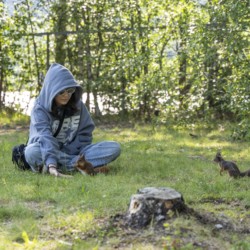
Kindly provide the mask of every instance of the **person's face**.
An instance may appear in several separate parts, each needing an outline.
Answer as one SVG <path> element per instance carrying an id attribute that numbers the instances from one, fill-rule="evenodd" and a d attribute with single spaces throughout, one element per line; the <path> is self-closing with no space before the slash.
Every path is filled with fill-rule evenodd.
<path id="1" fill-rule="evenodd" d="M 57 94 L 55 98 L 55 102 L 57 106 L 62 106 L 67 104 L 70 99 L 72 95 L 75 91 L 75 88 L 70 88 L 63 90 Z"/>

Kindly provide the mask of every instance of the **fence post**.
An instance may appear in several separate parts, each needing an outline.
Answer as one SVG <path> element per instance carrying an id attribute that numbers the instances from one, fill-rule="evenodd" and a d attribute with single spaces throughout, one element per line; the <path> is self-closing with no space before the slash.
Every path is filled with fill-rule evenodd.
<path id="1" fill-rule="evenodd" d="M 46 63 L 47 69 L 48 71 L 49 67 L 50 62 L 49 64 L 50 60 L 50 50 L 49 49 L 50 45 L 49 47 L 50 43 L 50 36 L 49 38 L 50 34 L 49 33 L 45 34 L 47 35 L 47 58 Z"/>

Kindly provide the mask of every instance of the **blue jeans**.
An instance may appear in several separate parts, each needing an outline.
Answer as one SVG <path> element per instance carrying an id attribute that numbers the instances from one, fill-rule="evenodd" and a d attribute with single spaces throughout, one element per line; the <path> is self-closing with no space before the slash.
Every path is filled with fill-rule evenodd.
<path id="1" fill-rule="evenodd" d="M 86 160 L 90 162 L 94 167 L 97 167 L 105 165 L 115 160 L 119 156 L 121 151 L 120 144 L 116 142 L 112 141 L 104 141 L 99 143 L 91 144 L 86 146 L 81 149 L 79 155 L 69 155 L 59 150 L 57 151 L 58 159 L 58 167 L 64 170 L 69 171 L 75 171 L 75 164 L 78 159 L 80 154 L 84 155 Z M 29 164 L 34 172 L 38 172 L 40 167 L 44 165 L 42 158 L 40 147 L 40 145 L 37 141 L 36 143 L 30 144 L 26 147 L 25 152 L 25 156 L 26 160 Z"/>

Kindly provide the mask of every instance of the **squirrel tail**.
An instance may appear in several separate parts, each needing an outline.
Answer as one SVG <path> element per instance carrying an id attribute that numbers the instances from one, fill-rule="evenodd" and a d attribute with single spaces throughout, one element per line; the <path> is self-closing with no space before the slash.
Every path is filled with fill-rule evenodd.
<path id="1" fill-rule="evenodd" d="M 241 172 L 240 175 L 242 177 L 246 176 L 250 177 L 250 169 L 244 172 Z"/>

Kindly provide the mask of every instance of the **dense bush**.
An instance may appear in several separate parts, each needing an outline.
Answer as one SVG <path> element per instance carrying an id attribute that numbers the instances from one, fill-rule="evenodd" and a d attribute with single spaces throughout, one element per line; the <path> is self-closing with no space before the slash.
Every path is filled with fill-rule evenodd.
<path id="1" fill-rule="evenodd" d="M 131 0 L 123 2 L 115 1 L 50 1 L 49 5 L 43 1 L 25 1 L 16 1 L 12 11 L 7 4 L 0 4 L 1 19 L 0 28 L 0 80 L 1 104 L 4 104 L 4 92 L 12 91 L 30 90 L 33 96 L 37 95 L 49 64 L 55 61 L 70 68 L 87 94 L 86 105 L 90 105 L 90 93 L 93 94 L 94 104 L 93 112 L 98 116 L 103 113 L 102 104 L 106 113 L 116 112 L 123 116 L 133 114 L 139 119 L 150 121 L 154 118 L 155 111 L 160 111 L 160 119 L 163 121 L 172 116 L 177 122 L 193 122 L 199 119 L 224 119 L 248 124 L 249 104 L 249 24 L 249 4 L 247 0 L 211 1 L 201 3 L 194 1 L 177 0 L 161 1 L 141 1 Z"/>

